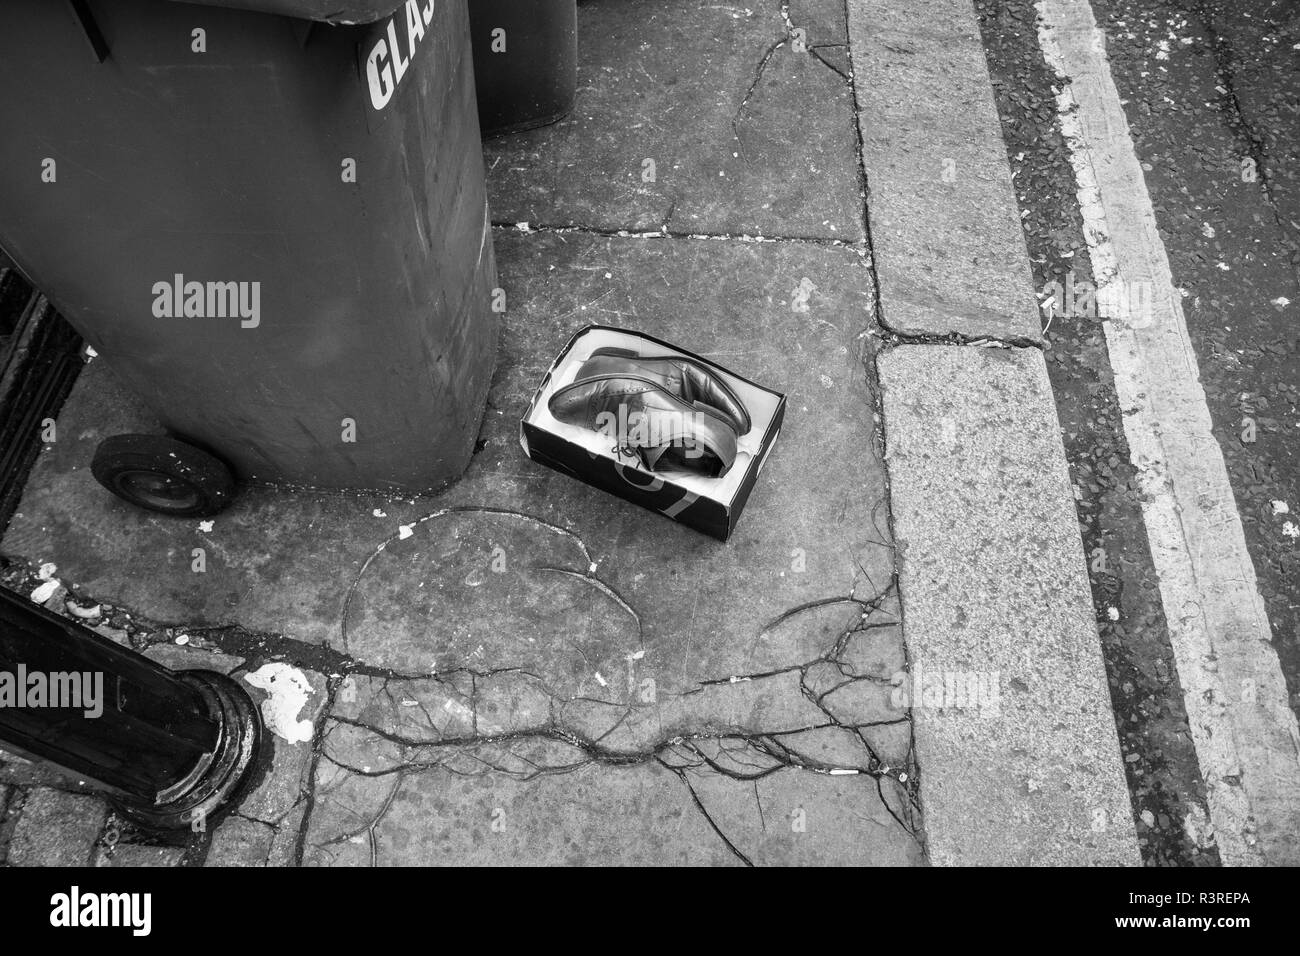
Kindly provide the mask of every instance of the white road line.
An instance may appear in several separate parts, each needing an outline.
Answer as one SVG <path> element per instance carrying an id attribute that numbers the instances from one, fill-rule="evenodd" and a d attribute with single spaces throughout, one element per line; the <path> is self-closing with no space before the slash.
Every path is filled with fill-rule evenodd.
<path id="1" fill-rule="evenodd" d="M 1221 451 L 1211 432 L 1211 420 L 1182 308 L 1120 100 L 1106 62 L 1104 39 L 1087 0 L 1039 0 L 1039 40 L 1048 63 L 1064 78 L 1057 109 L 1070 151 L 1101 303 L 1132 301 L 1132 289 L 1150 289 L 1150 307 L 1103 322 L 1131 456 L 1141 478 L 1143 513 L 1195 746 L 1206 785 L 1209 812 L 1221 858 L 1226 865 L 1300 864 L 1300 733 L 1293 715 Z"/>

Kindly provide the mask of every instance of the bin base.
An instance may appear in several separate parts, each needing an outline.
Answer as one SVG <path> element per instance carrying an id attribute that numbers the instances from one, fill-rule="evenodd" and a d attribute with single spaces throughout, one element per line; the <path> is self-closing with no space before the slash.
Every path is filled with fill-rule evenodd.
<path id="1" fill-rule="evenodd" d="M 210 716 L 220 724 L 220 731 L 215 752 L 204 756 L 186 779 L 158 797 L 158 801 L 151 805 L 115 798 L 114 803 L 124 816 L 141 826 L 157 829 L 206 829 L 207 821 L 231 802 L 246 782 L 262 745 L 262 723 L 256 706 L 246 691 L 227 675 L 208 671 L 185 671 L 177 675 L 197 690 L 209 708 Z"/>
<path id="2" fill-rule="evenodd" d="M 570 104 L 557 112 L 508 125 L 482 129 L 481 135 L 484 140 L 490 139 L 552 125 L 564 119 L 572 112 L 573 106 Z"/>

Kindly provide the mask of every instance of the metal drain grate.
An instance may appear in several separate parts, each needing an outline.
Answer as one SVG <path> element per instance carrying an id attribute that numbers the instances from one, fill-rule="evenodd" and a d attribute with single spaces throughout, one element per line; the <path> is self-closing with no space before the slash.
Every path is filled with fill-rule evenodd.
<path id="1" fill-rule="evenodd" d="M 0 256 L 0 533 L 6 528 L 18 504 L 26 479 L 41 448 L 42 421 L 56 416 L 72 386 L 83 363 L 80 358 L 81 338 L 6 259 Z"/>

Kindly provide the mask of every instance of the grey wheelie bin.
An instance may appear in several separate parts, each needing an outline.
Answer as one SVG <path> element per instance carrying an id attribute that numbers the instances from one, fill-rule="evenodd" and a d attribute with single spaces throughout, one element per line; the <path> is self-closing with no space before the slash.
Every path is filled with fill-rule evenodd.
<path id="1" fill-rule="evenodd" d="M 485 138 L 551 124 L 566 116 L 573 108 L 577 90 L 577 0 L 471 0 L 470 11 L 481 127 Z"/>
<path id="2" fill-rule="evenodd" d="M 0 16 L 0 245 L 119 376 L 151 405 L 169 436 L 134 436 L 106 441 L 95 458 L 95 477 L 124 498 L 153 509 L 188 516 L 216 511 L 229 495 L 229 477 L 337 489 L 434 491 L 459 478 L 473 453 L 490 383 L 498 332 L 493 309 L 496 277 L 486 200 L 466 0 L 213 0 L 200 4 L 158 0 L 4 0 Z"/>

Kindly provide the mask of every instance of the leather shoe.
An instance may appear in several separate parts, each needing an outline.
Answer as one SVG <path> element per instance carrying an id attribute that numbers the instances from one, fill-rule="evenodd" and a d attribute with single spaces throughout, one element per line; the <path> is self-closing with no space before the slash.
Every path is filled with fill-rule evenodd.
<path id="1" fill-rule="evenodd" d="M 610 435 L 616 442 L 615 450 L 635 453 L 649 471 L 682 469 L 717 478 L 726 473 L 736 458 L 738 437 L 748 432 L 752 426 L 748 411 L 729 386 L 704 365 L 693 360 L 674 356 L 645 357 L 626 349 L 606 348 L 595 350 L 579 370 L 574 382 L 556 391 L 547 406 L 558 420 Z"/>

